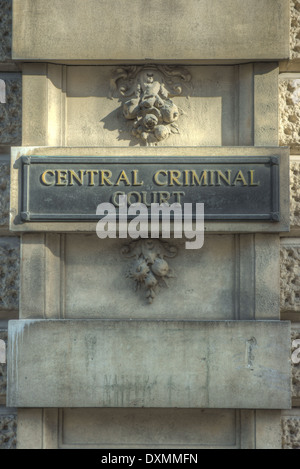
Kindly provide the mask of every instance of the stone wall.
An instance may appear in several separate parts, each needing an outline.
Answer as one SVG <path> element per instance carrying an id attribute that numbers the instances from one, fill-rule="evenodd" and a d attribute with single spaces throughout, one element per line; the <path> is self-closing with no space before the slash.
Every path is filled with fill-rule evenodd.
<path id="1" fill-rule="evenodd" d="M 3 355 L 0 354 L 0 449 L 16 449 L 16 437 L 17 419 L 16 410 L 5 407 L 6 395 L 7 373 L 7 367 L 5 362 L 1 362 Z M 0 341 L 3 341 L 7 347 L 7 329 L 0 329 Z"/>
<path id="2" fill-rule="evenodd" d="M 281 238 L 281 271 L 280 286 L 282 319 L 288 319 L 292 321 L 292 333 L 291 342 L 300 339 L 300 329 L 299 325 L 300 317 L 300 188 L 300 65 L 300 0 L 290 0 L 291 21 L 290 34 L 290 60 L 282 69 L 279 79 L 279 103 L 280 117 L 279 137 L 280 145 L 289 146 L 291 155 L 290 160 L 290 217 L 291 229 L 290 236 Z M 299 410 L 300 400 L 300 364 L 292 362 L 292 381 L 293 409 L 283 413 L 282 422 L 282 449 L 300 449 L 300 414 Z M 291 355 L 297 348 L 292 345 Z"/>
<path id="3" fill-rule="evenodd" d="M 282 417 L 282 445 L 283 449 L 300 449 L 300 417 L 291 416 L 287 417 Z"/>
<path id="4" fill-rule="evenodd" d="M 7 367 L 6 363 L 0 361 L 0 404 L 2 400 L 4 404 L 5 401 L 6 390 L 7 378 Z M 4 341 L 6 348 L 7 346 L 7 330 L 0 330 L 0 341 Z"/>
<path id="5" fill-rule="evenodd" d="M 0 33 L 1 37 L 0 46 L 0 62 L 9 62 L 11 59 L 11 47 L 12 25 L 12 0 L 0 0 Z"/>
<path id="6" fill-rule="evenodd" d="M 300 228 L 300 162 L 292 158 L 290 165 L 290 223 L 293 228 Z"/>
<path id="7" fill-rule="evenodd" d="M 290 0 L 291 23 L 290 36 L 290 60 L 300 59 L 300 24 L 299 20 L 300 10 L 300 0 Z"/>
<path id="8" fill-rule="evenodd" d="M 1 237 L 0 240 L 0 308 L 9 311 L 18 310 L 19 304 L 18 294 L 19 282 L 19 239 L 15 237 Z"/>
<path id="9" fill-rule="evenodd" d="M 299 358 L 299 363 L 293 363 L 293 360 L 292 363 L 292 389 L 293 397 L 299 400 L 300 396 L 300 351 L 298 353 L 295 351 L 300 350 L 300 328 L 299 327 L 297 328 L 293 328 L 292 331 L 292 353 L 295 353 L 297 362 Z"/>
<path id="10" fill-rule="evenodd" d="M 16 434 L 17 424 L 16 413 L 12 414 L 6 414 L 0 415 L 0 449 L 16 449 Z"/>
<path id="11" fill-rule="evenodd" d="M 8 229 L 9 215 L 10 168 L 10 145 L 21 145 L 22 108 L 21 91 L 21 73 L 16 71 L 16 67 L 11 60 L 12 10 L 12 0 L 0 0 L 0 341 L 7 343 L 7 323 L 9 319 L 18 317 L 19 301 L 19 261 L 20 257 L 19 244 L 19 238 L 11 234 Z M 12 449 L 16 448 L 17 409 L 6 408 L 6 365 L 3 361 L 7 359 L 1 353 L 0 358 L 0 449 Z"/>
<path id="12" fill-rule="evenodd" d="M 21 91 L 21 73 L 4 73 L 0 73 L 0 80 L 3 80 L 5 87 L 5 102 L 0 104 L 0 139 L 1 145 L 14 145 L 16 146 L 21 144 L 21 124 L 22 120 Z"/>
<path id="13" fill-rule="evenodd" d="M 283 74 L 279 81 L 279 98 L 280 120 L 280 126 L 279 137 L 280 145 L 295 147 L 300 146 L 300 130 L 299 126 L 300 110 L 300 75 L 297 74 L 293 77 Z"/>
<path id="14" fill-rule="evenodd" d="M 9 209 L 9 198 L 10 186 L 9 182 L 10 172 L 10 166 L 8 161 L 6 162 L 0 162 L 0 227 L 5 229 L 8 225 Z"/>
<path id="15" fill-rule="evenodd" d="M 289 239 L 289 242 L 281 245 L 281 291 L 280 289 L 281 297 L 281 312 L 287 312 L 291 311 L 296 312 L 300 312 L 300 243 L 298 244 L 297 240 L 293 240 L 295 244 L 291 244 Z"/>

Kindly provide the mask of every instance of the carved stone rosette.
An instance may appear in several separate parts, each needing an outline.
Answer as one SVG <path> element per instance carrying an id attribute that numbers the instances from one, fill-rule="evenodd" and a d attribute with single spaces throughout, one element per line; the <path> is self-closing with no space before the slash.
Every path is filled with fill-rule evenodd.
<path id="1" fill-rule="evenodd" d="M 127 276 L 135 280 L 135 288 L 136 290 L 142 286 L 146 289 L 146 297 L 149 303 L 152 303 L 156 295 L 158 286 L 168 286 L 167 278 L 175 277 L 173 270 L 169 266 L 165 258 L 171 258 L 177 256 L 177 248 L 159 240 L 151 240 L 145 239 L 134 241 L 124 247 L 121 252 L 127 258 L 133 258 L 135 259 L 128 272 Z"/>
<path id="2" fill-rule="evenodd" d="M 152 145 L 164 140 L 174 133 L 179 133 L 177 122 L 182 111 L 176 105 L 171 98 L 182 93 L 184 84 L 190 82 L 191 76 L 189 72 L 182 67 L 174 66 L 148 65 L 146 66 L 125 66 L 116 70 L 114 76 L 111 81 L 111 88 L 112 92 L 118 90 L 122 97 L 130 99 L 125 100 L 122 105 L 124 118 L 132 122 L 132 135 L 147 145 Z"/>

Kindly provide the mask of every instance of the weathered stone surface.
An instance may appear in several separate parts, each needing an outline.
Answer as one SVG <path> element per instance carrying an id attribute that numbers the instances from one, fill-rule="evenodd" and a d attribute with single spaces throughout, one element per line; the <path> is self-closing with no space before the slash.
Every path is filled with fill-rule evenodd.
<path id="1" fill-rule="evenodd" d="M 290 59 L 300 59 L 300 19 L 299 21 L 300 13 L 300 0 L 290 0 L 290 16 L 291 20 L 290 31 Z"/>
<path id="2" fill-rule="evenodd" d="M 19 238 L 13 237 L 2 237 L 0 240 L 0 309 L 9 310 L 17 310 L 19 306 L 19 296 L 18 292 L 19 286 Z"/>
<path id="3" fill-rule="evenodd" d="M 172 0 L 145 2 L 141 0 L 114 0 L 114 18 L 111 22 L 111 0 L 92 0 L 85 2 L 78 0 L 39 0 L 38 4 L 33 0 L 14 0 L 13 59 L 49 59 L 134 60 L 176 59 L 195 60 L 250 59 L 277 59 L 289 57 L 289 0 L 253 0 L 249 2 L 242 2 L 238 0 L 226 0 L 226 9 L 220 0 Z"/>
<path id="4" fill-rule="evenodd" d="M 300 363 L 294 363 L 292 360 L 292 394 L 294 398 L 300 398 Z M 292 344 L 293 344 L 293 341 L 298 340 L 300 341 L 300 328 L 292 328 L 291 335 Z M 294 346 L 292 345 L 292 349 L 292 353 L 296 350 L 300 350 L 300 342 L 298 344 Z M 298 353 L 297 354 L 297 359 L 299 355 L 300 357 L 300 352 Z"/>
<path id="5" fill-rule="evenodd" d="M 7 373 L 7 367 L 6 363 L 1 363 L 0 361 L 0 395 L 4 396 L 6 393 Z M 7 331 L 5 330 L 0 330 L 0 340 L 5 341 L 3 342 L 7 343 Z"/>
<path id="6" fill-rule="evenodd" d="M 289 409 L 291 404 L 289 355 L 290 357 L 290 323 L 285 321 L 188 321 L 82 320 L 21 320 L 9 322 L 8 377 L 7 402 L 9 406 L 30 407 L 141 407 Z"/>
<path id="7" fill-rule="evenodd" d="M 21 92 L 22 94 L 21 74 L 11 73 L 0 73 L 0 79 L 5 81 L 5 103 L 0 103 L 0 145 L 17 145 L 21 143 L 22 115 L 22 101 Z"/>
<path id="8" fill-rule="evenodd" d="M 10 164 L 5 162 L 0 162 L 0 227 L 8 225 L 9 219 L 9 202 L 10 194 L 9 196 L 10 184 Z"/>
<path id="9" fill-rule="evenodd" d="M 16 439 L 17 421 L 17 417 L 15 414 L 3 415 L 0 414 L 0 449 L 16 449 Z"/>
<path id="10" fill-rule="evenodd" d="M 61 416 L 62 425 L 58 429 L 58 442 L 62 441 L 61 434 L 61 428 L 63 428 L 63 444 L 77 448 L 87 448 L 91 443 L 100 448 L 143 448 L 147 446 L 152 448 L 159 447 L 169 448 L 173 447 L 180 448 L 212 448 L 224 447 L 231 449 L 243 447 L 253 447 L 253 422 L 252 411 L 236 411 L 232 409 L 127 409 L 94 409 L 63 409 Z M 240 430 L 243 438 L 236 438 Z M 239 423 L 242 419 L 242 429 L 238 428 Z"/>
<path id="11" fill-rule="evenodd" d="M 282 445 L 283 449 L 300 449 L 300 417 L 287 416 L 282 418 L 282 432 L 283 430 Z"/>
<path id="12" fill-rule="evenodd" d="M 281 307 L 282 312 L 292 311 L 295 312 L 300 311 L 300 243 L 295 242 L 295 244 L 287 244 L 281 246 L 281 260 L 280 285 Z"/>
<path id="13" fill-rule="evenodd" d="M 11 59 L 11 50 L 12 28 L 12 0 L 0 0 L 0 62 L 4 62 Z"/>
<path id="14" fill-rule="evenodd" d="M 290 166 L 290 222 L 292 227 L 300 227 L 300 161 L 291 161 Z"/>
<path id="15" fill-rule="evenodd" d="M 279 138 L 280 145 L 291 146 L 291 147 L 300 145 L 300 75 L 295 73 L 295 78 L 280 78 L 279 83 L 279 105 L 280 115 Z"/>

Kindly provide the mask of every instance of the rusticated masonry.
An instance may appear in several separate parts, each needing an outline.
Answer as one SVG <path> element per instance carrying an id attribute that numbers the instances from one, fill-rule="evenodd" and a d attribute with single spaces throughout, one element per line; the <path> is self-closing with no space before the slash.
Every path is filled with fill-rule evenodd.
<path id="1" fill-rule="evenodd" d="M 6 415 L 7 414 L 1 415 L 0 413 L 0 449 L 16 449 L 16 437 L 17 419 L 16 415 L 12 414 Z"/>
<path id="2" fill-rule="evenodd" d="M 299 146 L 300 144 L 300 78 L 296 78 L 294 79 L 280 79 L 279 84 L 279 103 L 280 115 L 279 138 L 280 145 L 289 146 Z"/>
<path id="3" fill-rule="evenodd" d="M 171 135 L 176 133 L 180 133 L 177 122 L 183 112 L 175 103 L 171 98 L 182 94 L 183 88 L 191 79 L 190 73 L 182 67 L 175 66 L 151 65 L 146 66 L 126 66 L 116 69 L 115 73 L 111 81 L 111 92 L 114 93 L 117 89 L 124 100 L 122 106 L 124 118 L 130 122 L 132 127 L 131 132 L 133 138 L 146 145 L 156 145 L 157 143 L 166 139 Z"/>
<path id="4" fill-rule="evenodd" d="M 4 62 L 11 59 L 11 49 L 12 27 L 12 0 L 0 0 L 0 62 Z"/>
<path id="5" fill-rule="evenodd" d="M 7 374 L 7 367 L 6 363 L 2 363 L 2 360 L 0 360 L 0 399 L 6 395 Z M 0 341 L 5 341 L 3 342 L 7 343 L 7 331 L 5 330 L 0 330 Z M 1 355 L 0 353 L 0 357 L 1 359 Z"/>
<path id="6" fill-rule="evenodd" d="M 292 396 L 295 398 L 300 398 L 300 363 L 294 363 L 292 359 Z M 297 356 L 296 357 L 297 362 L 300 356 L 300 352 L 297 353 L 296 350 L 300 350 L 300 329 L 296 330 L 292 330 L 291 334 L 292 344 L 292 353 L 295 352 Z M 297 344 L 293 343 L 295 341 L 299 341 Z"/>
<path id="7" fill-rule="evenodd" d="M 281 269 L 280 282 L 281 304 L 281 312 L 292 311 L 300 311 L 300 246 L 288 246 L 281 246 Z"/>
<path id="8" fill-rule="evenodd" d="M 22 90 L 21 83 L 21 75 L 16 73 L 0 73 L 0 80 L 3 80 L 5 84 L 5 102 L 0 102 L 0 145 L 21 145 L 22 126 L 21 124 L 22 114 L 22 99 L 21 94 Z"/>
<path id="9" fill-rule="evenodd" d="M 300 0 L 290 0 L 290 15 L 291 19 L 290 34 L 290 59 L 296 59 L 300 58 L 300 23 L 299 19 L 300 13 Z"/>
<path id="10" fill-rule="evenodd" d="M 290 222 L 292 227 L 300 227 L 300 162 L 291 162 L 290 167 Z"/>
<path id="11" fill-rule="evenodd" d="M 19 306 L 19 299 L 18 295 L 19 285 L 19 238 L 2 237 L 0 240 L 0 309 L 5 310 L 17 310 Z"/>
<path id="12" fill-rule="evenodd" d="M 0 163 L 0 227 L 8 225 L 9 207 L 9 193 L 10 187 L 9 189 L 10 173 L 10 167 L 9 163 Z"/>
<path id="13" fill-rule="evenodd" d="M 283 431 L 282 440 L 282 445 L 283 449 L 300 449 L 300 417 L 283 417 L 282 420 L 282 433 Z"/>

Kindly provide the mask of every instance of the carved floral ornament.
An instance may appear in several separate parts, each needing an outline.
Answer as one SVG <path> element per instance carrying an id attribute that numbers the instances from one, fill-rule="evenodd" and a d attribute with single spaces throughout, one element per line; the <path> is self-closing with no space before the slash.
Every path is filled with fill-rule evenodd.
<path id="1" fill-rule="evenodd" d="M 168 244 L 169 243 L 156 240 L 143 239 L 134 241 L 122 248 L 122 254 L 127 258 L 135 258 L 128 272 L 127 276 L 135 280 L 135 291 L 139 288 L 144 287 L 146 291 L 146 297 L 149 303 L 152 303 L 160 286 L 164 286 L 168 287 L 168 278 L 176 277 L 165 258 L 171 258 L 177 256 L 177 248 Z"/>
<path id="2" fill-rule="evenodd" d="M 122 98 L 129 98 L 124 100 L 122 106 L 124 119 L 132 122 L 132 127 L 131 132 L 134 137 L 140 140 L 147 145 L 154 145 L 168 138 L 170 135 L 179 133 L 179 128 L 177 122 L 183 111 L 177 107 L 171 98 L 182 94 L 184 85 L 187 85 L 191 79 L 191 75 L 185 68 L 177 66 L 149 65 L 145 66 L 125 66 L 121 68 L 117 68 L 111 81 L 111 93 L 118 91 Z"/>

